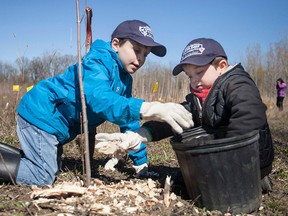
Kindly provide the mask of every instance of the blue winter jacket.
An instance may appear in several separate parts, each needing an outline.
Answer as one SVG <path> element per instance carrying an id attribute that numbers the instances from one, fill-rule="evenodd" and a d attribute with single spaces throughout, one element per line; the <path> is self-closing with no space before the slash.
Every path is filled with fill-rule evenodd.
<path id="1" fill-rule="evenodd" d="M 91 46 L 90 51 L 82 60 L 82 77 L 87 108 L 88 126 L 88 130 L 96 127 L 107 120 L 120 126 L 122 133 L 126 130 L 136 130 L 139 126 L 140 114 L 140 110 L 143 100 L 131 97 L 132 85 L 132 78 L 130 74 L 125 71 L 116 53 L 111 47 L 111 43 L 100 40 L 96 40 Z M 60 143 L 64 144 L 74 139 L 80 132 L 80 122 L 81 102 L 78 78 L 78 62 L 74 65 L 69 67 L 60 75 L 40 81 L 37 85 L 23 96 L 17 109 L 19 115 L 30 123 L 51 134 L 55 135 Z"/>

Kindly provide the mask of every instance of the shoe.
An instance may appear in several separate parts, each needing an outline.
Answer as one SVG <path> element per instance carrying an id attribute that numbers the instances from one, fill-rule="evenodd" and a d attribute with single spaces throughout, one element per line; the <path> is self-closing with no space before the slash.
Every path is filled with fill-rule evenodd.
<path id="1" fill-rule="evenodd" d="M 107 161 L 104 167 L 105 170 L 108 170 L 115 171 L 115 168 L 114 167 L 118 164 L 119 160 L 118 158 L 114 157 Z"/>
<path id="2" fill-rule="evenodd" d="M 155 172 L 151 171 L 148 171 L 148 164 L 146 163 L 143 164 L 138 166 L 133 165 L 133 169 L 134 168 L 136 173 L 135 177 L 138 178 L 153 177 L 159 177 L 159 174 Z"/>

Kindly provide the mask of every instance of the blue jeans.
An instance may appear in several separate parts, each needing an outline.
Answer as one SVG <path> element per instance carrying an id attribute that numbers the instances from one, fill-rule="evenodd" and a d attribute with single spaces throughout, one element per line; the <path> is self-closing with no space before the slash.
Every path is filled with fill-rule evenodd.
<path id="1" fill-rule="evenodd" d="M 61 156 L 63 152 L 63 147 L 57 140 L 56 136 L 50 134 L 30 124 L 18 115 L 17 132 L 20 144 L 20 148 L 24 151 L 24 156 L 21 158 L 18 173 L 16 179 L 17 184 L 39 185 L 39 186 L 51 184 L 55 181 L 56 175 L 60 168 L 61 160 Z"/>

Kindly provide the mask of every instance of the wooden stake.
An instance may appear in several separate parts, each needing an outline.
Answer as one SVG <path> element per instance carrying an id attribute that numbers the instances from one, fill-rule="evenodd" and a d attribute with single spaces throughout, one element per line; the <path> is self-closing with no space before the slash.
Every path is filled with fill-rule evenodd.
<path id="1" fill-rule="evenodd" d="M 86 187 L 90 186 L 91 182 L 91 169 L 90 162 L 89 151 L 88 124 L 85 99 L 84 91 L 82 79 L 82 68 L 81 49 L 81 42 L 80 37 L 81 33 L 80 28 L 80 17 L 79 6 L 79 2 L 80 1 L 76 0 L 76 4 L 77 22 L 77 39 L 78 59 L 78 75 L 80 91 L 81 100 L 82 108 L 83 125 L 84 129 L 84 133 L 85 149 L 84 153 L 85 157 L 86 177 Z"/>
<path id="2" fill-rule="evenodd" d="M 86 10 L 87 23 L 86 24 L 86 53 L 88 53 L 89 52 L 92 41 L 92 32 L 91 28 L 92 20 L 92 9 L 89 7 L 87 7 Z"/>

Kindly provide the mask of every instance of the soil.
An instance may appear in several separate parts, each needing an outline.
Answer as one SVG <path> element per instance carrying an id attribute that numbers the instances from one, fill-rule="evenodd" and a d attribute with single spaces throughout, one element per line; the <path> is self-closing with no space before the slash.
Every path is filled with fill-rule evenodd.
<path id="1" fill-rule="evenodd" d="M 0 184 L 0 215 L 143 215 L 141 216 L 167 215 L 232 215 L 228 213 L 216 211 L 210 211 L 198 208 L 194 204 L 193 200 L 189 199 L 177 160 L 171 160 L 168 162 L 161 162 L 154 165 L 150 163 L 149 171 L 153 171 L 159 174 L 159 176 L 150 178 L 156 185 L 156 188 L 160 189 L 159 194 L 147 196 L 141 196 L 147 201 L 140 203 L 136 209 L 135 208 L 135 196 L 117 196 L 118 204 L 111 195 L 119 193 L 122 187 L 125 192 L 133 185 L 147 182 L 149 178 L 139 179 L 135 178 L 135 174 L 130 161 L 125 159 L 121 160 L 117 165 L 115 171 L 106 171 L 102 168 L 109 158 L 97 154 L 92 161 L 91 165 L 92 175 L 92 184 L 99 188 L 99 182 L 102 187 L 114 185 L 114 192 L 110 187 L 109 191 L 103 192 L 99 195 L 93 194 L 92 198 L 86 198 L 89 196 L 70 194 L 63 194 L 57 197 L 46 197 L 46 201 L 40 202 L 40 199 L 30 196 L 36 188 L 20 185 Z M 262 195 L 262 202 L 260 208 L 250 214 L 252 215 L 288 215 L 288 184 L 287 179 L 280 175 L 288 166 L 288 154 L 282 149 L 287 149 L 287 142 L 286 144 L 275 141 L 275 160 L 272 173 L 270 177 L 273 187 L 273 191 Z M 63 158 L 62 170 L 53 186 L 68 182 L 81 182 L 78 174 L 82 172 L 81 159 L 76 159 L 72 154 Z M 171 200 L 170 206 L 166 206 L 163 202 L 163 192 L 165 181 L 167 176 L 171 176 L 172 184 L 169 193 L 177 195 Z M 101 203 L 112 207 L 105 212 L 102 207 L 95 207 L 95 205 Z M 131 207 L 129 212 L 125 207 L 130 205 L 134 205 L 134 209 Z M 46 189 L 49 187 L 41 187 L 36 189 Z M 124 207 L 118 207 L 122 203 Z M 97 185 L 94 180 L 97 180 L 98 186 Z M 65 203 L 66 208 L 62 207 Z M 93 211 L 91 206 L 94 206 Z"/>

